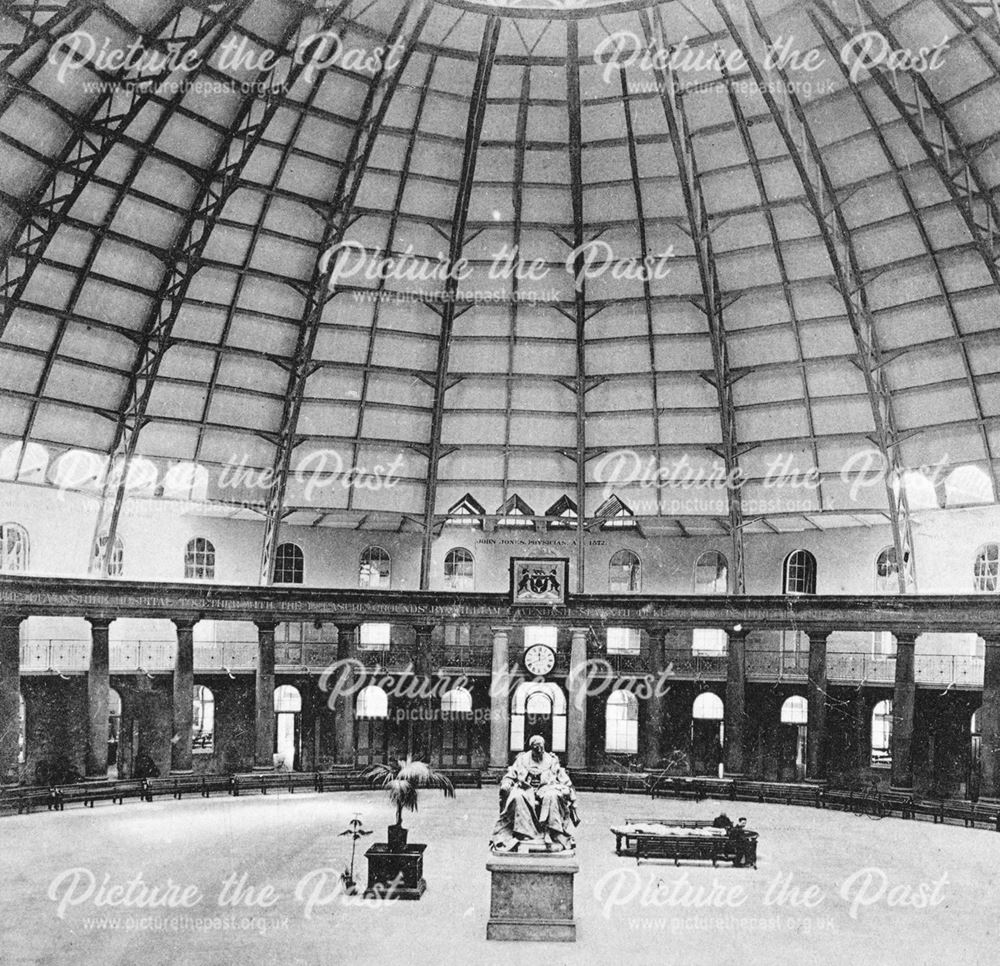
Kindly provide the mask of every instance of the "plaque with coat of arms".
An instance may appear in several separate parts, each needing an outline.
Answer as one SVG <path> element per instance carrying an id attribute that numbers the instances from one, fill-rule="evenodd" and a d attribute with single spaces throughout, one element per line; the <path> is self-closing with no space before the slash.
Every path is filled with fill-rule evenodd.
<path id="1" fill-rule="evenodd" d="M 568 558 L 511 558 L 511 583 L 512 605 L 545 605 L 564 604 L 566 600 L 566 586 L 568 578 Z"/>

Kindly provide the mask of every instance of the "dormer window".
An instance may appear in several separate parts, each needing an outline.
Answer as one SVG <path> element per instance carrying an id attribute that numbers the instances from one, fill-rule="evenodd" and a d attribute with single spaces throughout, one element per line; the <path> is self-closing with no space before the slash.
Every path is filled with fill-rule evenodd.
<path id="1" fill-rule="evenodd" d="M 575 529 L 578 521 L 578 508 L 576 503 L 565 494 L 544 513 L 548 519 L 548 529 L 552 530 L 559 529 Z"/>
<path id="2" fill-rule="evenodd" d="M 638 525 L 632 510 L 617 497 L 613 495 L 606 500 L 595 512 L 595 518 L 601 520 L 600 528 L 604 530 L 617 529 L 637 529 Z"/>
<path id="3" fill-rule="evenodd" d="M 529 506 L 518 496 L 514 493 L 497 510 L 498 519 L 496 526 L 500 528 L 514 528 L 535 529 L 534 510 Z"/>
<path id="4" fill-rule="evenodd" d="M 448 509 L 447 514 L 449 524 L 478 528 L 482 529 L 485 510 L 468 492 L 457 502 Z"/>

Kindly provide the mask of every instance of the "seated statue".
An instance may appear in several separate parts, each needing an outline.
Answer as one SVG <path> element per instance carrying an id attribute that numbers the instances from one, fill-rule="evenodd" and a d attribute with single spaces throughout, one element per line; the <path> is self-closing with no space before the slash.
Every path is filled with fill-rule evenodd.
<path id="1" fill-rule="evenodd" d="M 561 851 L 575 848 L 570 824 L 580 824 L 575 809 L 575 792 L 570 778 L 555 754 L 545 752 L 545 740 L 536 734 L 529 741 L 529 750 L 518 754 L 500 782 L 500 814 L 489 845 L 496 852 L 514 852 L 522 845 L 539 844 L 549 851 Z"/>

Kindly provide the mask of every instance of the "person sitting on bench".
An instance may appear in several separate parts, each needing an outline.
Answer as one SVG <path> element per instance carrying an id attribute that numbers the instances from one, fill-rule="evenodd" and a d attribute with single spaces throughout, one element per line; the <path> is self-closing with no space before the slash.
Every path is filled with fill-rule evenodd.
<path id="1" fill-rule="evenodd" d="M 734 867 L 745 867 L 750 861 L 750 842 L 746 832 L 747 818 L 740 817 L 737 824 L 728 830 L 728 838 L 733 847 L 734 855 L 733 863 Z"/>
<path id="2" fill-rule="evenodd" d="M 719 828 L 728 830 L 733 828 L 733 823 L 726 813 L 723 812 L 714 819 L 712 823 L 712 828 Z"/>

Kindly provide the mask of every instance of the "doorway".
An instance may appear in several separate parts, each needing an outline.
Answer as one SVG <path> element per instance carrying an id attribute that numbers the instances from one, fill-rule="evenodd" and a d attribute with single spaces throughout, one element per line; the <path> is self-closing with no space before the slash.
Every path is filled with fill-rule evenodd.
<path id="1" fill-rule="evenodd" d="M 282 685 L 275 689 L 274 698 L 275 726 L 274 731 L 274 763 L 276 767 L 286 770 L 299 770 L 301 766 L 301 710 L 302 706 L 301 695 L 295 687 L 288 685 Z"/>

